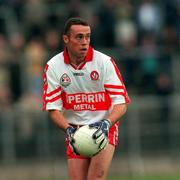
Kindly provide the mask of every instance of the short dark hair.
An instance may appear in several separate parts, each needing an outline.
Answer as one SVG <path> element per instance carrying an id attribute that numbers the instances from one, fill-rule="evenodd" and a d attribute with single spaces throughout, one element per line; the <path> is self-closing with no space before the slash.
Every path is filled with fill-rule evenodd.
<path id="1" fill-rule="evenodd" d="M 88 22 L 85 20 L 79 17 L 71 17 L 73 18 L 69 18 L 66 22 L 64 28 L 63 34 L 65 35 L 68 34 L 70 29 L 72 25 L 78 25 L 89 26 Z"/>

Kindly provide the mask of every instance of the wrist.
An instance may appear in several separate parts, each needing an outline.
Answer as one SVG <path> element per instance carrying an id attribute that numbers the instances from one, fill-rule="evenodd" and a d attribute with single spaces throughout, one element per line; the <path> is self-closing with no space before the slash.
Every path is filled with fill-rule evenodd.
<path id="1" fill-rule="evenodd" d="M 71 126 L 67 126 L 65 130 L 66 133 L 73 127 Z"/>
<path id="2" fill-rule="evenodd" d="M 110 128 L 112 126 L 112 122 L 108 119 L 104 119 L 104 120 L 108 125 Z"/>

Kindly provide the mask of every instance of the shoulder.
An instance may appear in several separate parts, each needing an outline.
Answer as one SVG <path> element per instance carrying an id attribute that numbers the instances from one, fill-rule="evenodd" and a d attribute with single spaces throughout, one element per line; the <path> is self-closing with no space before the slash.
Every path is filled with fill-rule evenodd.
<path id="1" fill-rule="evenodd" d="M 54 56 L 47 62 L 48 66 L 53 67 L 59 66 L 60 64 L 60 67 L 63 63 L 64 64 L 63 56 L 63 52 L 61 52 L 59 53 Z"/>
<path id="2" fill-rule="evenodd" d="M 94 60 L 99 63 L 102 64 L 109 66 L 111 63 L 112 65 L 113 58 L 110 56 L 104 53 L 97 50 L 94 50 Z"/>
<path id="3" fill-rule="evenodd" d="M 98 51 L 99 50 L 94 50 L 94 58 L 99 58 L 101 60 L 110 60 L 111 58 L 111 57 L 102 52 Z"/>

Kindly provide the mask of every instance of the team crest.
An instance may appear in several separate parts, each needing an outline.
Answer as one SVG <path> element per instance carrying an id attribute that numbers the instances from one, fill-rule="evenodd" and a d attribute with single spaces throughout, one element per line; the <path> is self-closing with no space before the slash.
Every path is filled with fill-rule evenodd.
<path id="1" fill-rule="evenodd" d="M 99 79 L 99 73 L 96 71 L 92 71 L 90 74 L 91 80 L 95 80 L 95 81 Z"/>
<path id="2" fill-rule="evenodd" d="M 61 76 L 60 80 L 60 84 L 64 87 L 66 87 L 70 85 L 71 84 L 71 80 L 67 74 L 65 73 Z"/>

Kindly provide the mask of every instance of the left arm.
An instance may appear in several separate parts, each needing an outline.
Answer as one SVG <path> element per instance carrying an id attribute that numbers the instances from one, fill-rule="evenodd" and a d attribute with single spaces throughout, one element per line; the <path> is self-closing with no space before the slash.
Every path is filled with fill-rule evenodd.
<path id="1" fill-rule="evenodd" d="M 121 74 L 118 68 L 113 59 L 110 59 L 112 60 L 106 62 L 108 63 L 106 67 L 107 68 L 105 76 L 106 76 L 107 73 L 108 75 L 105 80 L 104 86 L 106 91 L 108 92 L 111 99 L 113 108 L 111 112 L 108 116 L 107 119 L 110 123 L 110 126 L 114 124 L 125 114 L 127 109 L 127 105 L 130 101 L 130 100 L 125 87 Z"/>
<path id="2" fill-rule="evenodd" d="M 112 126 L 114 124 L 126 113 L 127 107 L 127 105 L 125 104 L 117 104 L 115 105 L 114 105 L 112 110 L 110 114 L 109 114 L 107 118 L 110 122 Z"/>
<path id="3" fill-rule="evenodd" d="M 95 141 L 98 142 L 103 139 L 103 141 L 101 141 L 100 146 L 101 149 L 104 148 L 108 140 L 107 139 L 109 132 L 110 127 L 120 120 L 120 119 L 125 113 L 127 109 L 126 103 L 127 105 L 130 101 L 124 84 L 119 70 L 114 61 L 111 58 L 111 61 L 106 61 L 106 68 L 104 76 L 105 78 L 104 85 L 106 92 L 108 92 L 109 95 L 111 99 L 113 107 L 110 113 L 106 118 L 94 123 L 90 124 L 89 127 L 93 127 L 97 128 L 97 131 L 94 133 L 93 138 L 97 140 Z"/>

